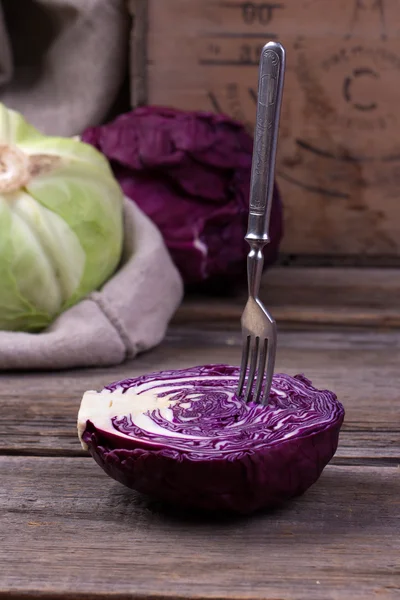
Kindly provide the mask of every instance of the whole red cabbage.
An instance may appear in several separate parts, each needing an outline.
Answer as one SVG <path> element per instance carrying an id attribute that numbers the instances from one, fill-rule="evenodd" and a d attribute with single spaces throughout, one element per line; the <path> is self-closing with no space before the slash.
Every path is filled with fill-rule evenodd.
<path id="1" fill-rule="evenodd" d="M 246 513 L 262 508 L 275 506 L 290 498 L 301 494 L 315 482 L 336 451 L 339 433 L 344 417 L 344 409 L 332 392 L 315 389 L 305 376 L 274 375 L 269 405 L 246 404 L 236 396 L 239 368 L 223 365 L 210 365 L 182 370 L 159 372 L 110 384 L 100 394 L 88 391 L 83 397 L 78 419 L 81 441 L 108 475 L 127 486 L 177 505 L 213 510 L 221 509 Z M 141 402 L 148 402 L 149 394 L 157 403 L 142 409 Z M 128 404 L 115 404 L 119 400 Z"/>
<path id="2" fill-rule="evenodd" d="M 222 278 L 226 281 L 243 280 L 249 247 L 244 240 L 247 224 L 253 140 L 243 126 L 228 117 L 204 112 L 187 112 L 161 107 L 142 107 L 120 116 L 114 121 L 106 125 L 87 129 L 83 134 L 82 139 L 98 148 L 109 160 L 126 196 L 135 201 L 160 229 L 171 254 L 187 285 Z M 282 233 L 282 208 L 278 191 L 275 186 L 270 226 L 270 242 L 264 251 L 266 265 L 275 262 Z"/>

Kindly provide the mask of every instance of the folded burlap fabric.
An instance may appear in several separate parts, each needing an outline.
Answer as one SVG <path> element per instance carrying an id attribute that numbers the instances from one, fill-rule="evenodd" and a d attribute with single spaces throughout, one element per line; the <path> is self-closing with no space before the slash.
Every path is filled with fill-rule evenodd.
<path id="1" fill-rule="evenodd" d="M 79 134 L 88 126 L 101 123 L 107 116 L 116 100 L 126 73 L 129 49 L 130 19 L 125 0 L 33 0 L 25 3 L 12 0 L 0 0 L 0 101 L 9 107 L 22 113 L 27 120 L 45 133 L 64 136 Z"/>
<path id="2" fill-rule="evenodd" d="M 183 290 L 182 281 L 167 251 L 160 233 L 156 227 L 132 201 L 126 199 L 124 205 L 125 227 L 124 250 L 120 268 L 103 287 L 58 317 L 50 327 L 41 333 L 29 333 L 0 331 L 0 370 L 55 369 L 95 366 L 105 366 L 118 364 L 142 351 L 152 348 L 163 339 L 169 320 L 181 301 Z"/>

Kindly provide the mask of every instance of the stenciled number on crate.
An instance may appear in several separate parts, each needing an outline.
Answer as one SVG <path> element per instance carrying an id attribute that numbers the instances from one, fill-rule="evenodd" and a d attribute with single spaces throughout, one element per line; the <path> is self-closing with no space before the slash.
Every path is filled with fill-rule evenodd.
<path id="1" fill-rule="evenodd" d="M 281 3 L 267 3 L 247 2 L 240 5 L 242 17 L 243 22 L 250 25 L 257 24 L 265 25 L 269 24 L 272 20 L 274 15 L 275 10 L 284 8 L 284 5 Z"/>
<path id="2" fill-rule="evenodd" d="M 240 30 L 210 31 L 202 32 L 202 37 L 209 40 L 198 58 L 198 64 L 202 66 L 208 66 L 221 67 L 225 66 L 244 67 L 251 67 L 258 66 L 260 53 L 266 41 L 277 40 L 278 36 L 276 32 L 266 30 L 266 26 L 273 22 L 277 11 L 285 8 L 285 4 L 278 2 L 223 2 L 218 6 L 223 10 L 222 19 L 223 24 L 225 14 L 233 10 L 243 25 Z M 239 40 L 235 45 L 226 41 L 234 39 Z M 227 21 L 232 20 L 227 15 Z"/>
<path id="3" fill-rule="evenodd" d="M 239 59 L 242 64 L 253 65 L 258 65 L 259 57 L 262 50 L 264 44 L 241 44 L 239 54 Z"/>

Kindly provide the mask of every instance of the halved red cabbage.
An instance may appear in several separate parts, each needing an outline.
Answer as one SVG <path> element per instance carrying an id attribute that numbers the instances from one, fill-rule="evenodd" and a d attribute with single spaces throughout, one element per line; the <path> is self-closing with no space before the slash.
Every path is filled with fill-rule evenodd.
<path id="1" fill-rule="evenodd" d="M 101 393 L 90 391 L 83 396 L 78 418 L 79 437 L 83 445 L 108 475 L 129 487 L 151 496 L 183 506 L 214 510 L 222 509 L 245 513 L 264 507 L 273 507 L 292 497 L 302 494 L 315 482 L 337 449 L 339 432 L 344 416 L 343 407 L 332 392 L 315 389 L 305 376 L 274 375 L 269 405 L 246 404 L 236 396 L 239 368 L 225 365 L 208 365 L 181 370 L 159 372 L 117 382 L 105 387 Z"/>

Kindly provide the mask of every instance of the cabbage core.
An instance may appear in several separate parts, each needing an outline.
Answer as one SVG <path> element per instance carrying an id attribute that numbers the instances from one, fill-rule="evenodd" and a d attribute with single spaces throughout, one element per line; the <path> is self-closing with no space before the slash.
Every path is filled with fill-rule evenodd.
<path id="1" fill-rule="evenodd" d="M 29 157 L 15 146 L 2 144 L 0 147 L 0 193 L 4 193 L 13 192 L 26 185 L 30 178 L 30 170 Z"/>

